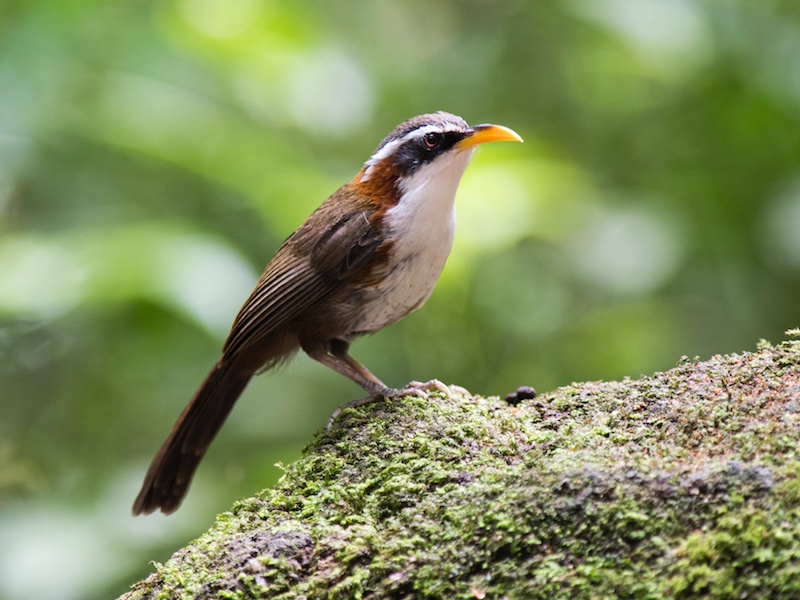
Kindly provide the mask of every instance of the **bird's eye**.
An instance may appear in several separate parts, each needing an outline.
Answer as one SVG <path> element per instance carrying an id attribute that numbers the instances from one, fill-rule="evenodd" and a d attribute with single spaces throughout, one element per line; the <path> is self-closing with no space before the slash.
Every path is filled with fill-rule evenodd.
<path id="1" fill-rule="evenodd" d="M 441 142 L 443 138 L 443 134 L 436 132 L 429 132 L 424 135 L 423 140 L 426 149 L 431 150 L 437 147 Z"/>

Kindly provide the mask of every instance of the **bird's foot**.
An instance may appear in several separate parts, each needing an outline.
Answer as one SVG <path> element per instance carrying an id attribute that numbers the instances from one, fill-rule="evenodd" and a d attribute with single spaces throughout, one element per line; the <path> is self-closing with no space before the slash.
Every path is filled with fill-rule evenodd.
<path id="1" fill-rule="evenodd" d="M 470 395 L 469 391 L 460 386 L 449 386 L 437 379 L 433 379 L 426 382 L 412 381 L 403 388 L 398 390 L 390 390 L 391 394 L 389 397 L 396 397 L 410 395 L 415 395 L 427 399 L 429 396 L 429 392 L 440 392 L 448 398 L 452 398 L 453 394 L 459 394 Z"/>
<path id="2" fill-rule="evenodd" d="M 415 396 L 425 399 L 429 399 L 429 392 L 439 392 L 449 398 L 456 394 L 470 395 L 470 392 L 463 387 L 455 385 L 449 386 L 436 379 L 433 379 L 426 382 L 412 381 L 402 388 L 398 389 L 388 388 L 369 396 L 348 402 L 337 408 L 332 414 L 328 421 L 326 428 L 328 431 L 341 413 L 347 409 L 365 406 L 384 399 L 392 399 L 407 396 Z"/>

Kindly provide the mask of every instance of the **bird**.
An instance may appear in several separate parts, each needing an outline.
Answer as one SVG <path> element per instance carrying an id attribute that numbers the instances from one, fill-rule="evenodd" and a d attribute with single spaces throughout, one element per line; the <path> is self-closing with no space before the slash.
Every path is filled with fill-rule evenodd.
<path id="1" fill-rule="evenodd" d="M 419 390 L 423 383 L 399 389 L 389 388 L 349 353 L 350 344 L 361 335 L 375 333 L 421 307 L 431 294 L 452 248 L 455 228 L 455 194 L 462 175 L 478 145 L 498 141 L 523 141 L 515 131 L 493 123 L 470 126 L 460 117 L 441 111 L 417 116 L 400 123 L 378 146 L 356 175 L 325 200 L 278 249 L 235 318 L 219 358 L 177 420 L 150 465 L 133 506 L 133 515 L 146 514 L 159 510 L 168 515 L 182 503 L 198 465 L 252 377 L 288 361 L 298 350 L 358 384 L 373 399 L 388 398 Z"/>

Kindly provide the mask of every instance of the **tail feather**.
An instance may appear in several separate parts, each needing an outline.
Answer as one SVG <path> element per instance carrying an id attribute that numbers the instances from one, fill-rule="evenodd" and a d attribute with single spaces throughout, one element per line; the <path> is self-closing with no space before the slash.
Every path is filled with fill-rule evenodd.
<path id="1" fill-rule="evenodd" d="M 133 505 L 133 514 L 147 514 L 159 509 L 167 515 L 178 508 L 187 491 L 196 468 L 236 402 L 253 375 L 252 371 L 242 372 L 229 362 L 220 362 L 211 370 L 191 401 L 178 418 L 167 438 L 154 458 L 147 472 L 142 488 Z"/>

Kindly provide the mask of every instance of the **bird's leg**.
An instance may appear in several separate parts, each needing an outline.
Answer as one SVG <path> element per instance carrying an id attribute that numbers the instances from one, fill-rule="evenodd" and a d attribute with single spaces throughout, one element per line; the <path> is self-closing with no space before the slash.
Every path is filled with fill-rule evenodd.
<path id="1" fill-rule="evenodd" d="M 454 390 L 458 393 L 468 392 L 462 388 L 452 389 L 440 381 L 435 379 L 425 382 L 412 381 L 401 389 L 389 388 L 362 364 L 348 353 L 349 345 L 345 340 L 335 339 L 326 344 L 303 349 L 311 358 L 330 368 L 353 381 L 363 388 L 370 396 L 348 402 L 336 409 L 328 421 L 327 428 L 329 429 L 338 416 L 346 409 L 364 406 L 380 400 L 415 395 L 427 400 L 429 391 L 437 391 L 451 398 Z"/>
<path id="2" fill-rule="evenodd" d="M 336 419 L 344 409 L 367 405 L 389 396 L 395 391 L 388 387 L 362 364 L 348 353 L 349 344 L 343 340 L 334 339 L 327 344 L 304 349 L 311 358 L 343 375 L 359 385 L 370 395 L 366 397 L 348 402 L 336 409 L 328 420 L 327 428 L 328 430 Z"/>
<path id="3" fill-rule="evenodd" d="M 304 349 L 307 354 L 313 359 L 341 374 L 360 386 L 373 397 L 381 398 L 392 391 L 363 365 L 348 353 L 349 343 L 342 340 L 335 339 L 326 344 Z"/>
<path id="4" fill-rule="evenodd" d="M 451 397 L 451 392 L 446 385 L 435 379 L 424 383 L 413 381 L 401 389 L 388 388 L 362 364 L 348 353 L 349 345 L 341 340 L 333 340 L 330 344 L 329 354 L 343 363 L 368 382 L 363 384 L 359 379 L 351 378 L 359 384 L 376 399 L 384 399 L 400 397 L 410 395 L 416 395 L 425 399 L 429 398 L 426 391 L 437 390 Z M 378 385 L 382 388 L 374 392 L 374 385 Z M 360 402 L 359 406 L 365 404 Z"/>
<path id="5" fill-rule="evenodd" d="M 370 396 L 346 403 L 337 409 L 332 415 L 328 422 L 328 430 L 339 415 L 344 409 L 364 406 L 383 399 L 399 397 L 409 395 L 416 395 L 427 399 L 428 395 L 425 391 L 426 388 L 447 389 L 445 385 L 438 382 L 439 386 L 432 385 L 432 381 L 425 384 L 414 382 L 401 389 L 394 389 L 388 387 L 362 364 L 348 353 L 349 345 L 345 340 L 335 339 L 326 344 L 304 349 L 310 357 L 348 378 L 363 388 Z"/>

